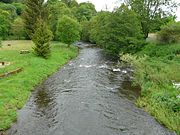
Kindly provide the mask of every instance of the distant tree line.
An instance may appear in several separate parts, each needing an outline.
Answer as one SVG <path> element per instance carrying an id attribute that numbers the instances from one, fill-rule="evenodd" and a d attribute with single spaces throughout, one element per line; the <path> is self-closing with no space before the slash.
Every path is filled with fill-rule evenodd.
<path id="1" fill-rule="evenodd" d="M 42 44 L 47 47 L 47 44 L 43 41 L 36 41 L 39 39 L 34 36 L 41 37 L 47 35 L 48 42 L 54 40 L 64 42 L 70 45 L 75 41 L 81 40 L 89 42 L 96 43 L 100 47 L 104 48 L 107 52 L 113 56 L 118 56 L 119 52 L 135 53 L 140 50 L 146 44 L 145 40 L 150 32 L 155 32 L 160 31 L 162 27 L 169 23 L 175 23 L 175 17 L 169 12 L 164 11 L 163 5 L 168 7 L 173 10 L 178 4 L 173 2 L 172 0 L 125 0 L 123 4 L 112 12 L 107 11 L 103 11 L 97 12 L 94 5 L 88 2 L 85 2 L 78 4 L 76 0 L 49 0 L 46 2 L 43 0 L 0 0 L 0 38 L 5 39 L 32 39 L 38 47 Z M 45 52 L 51 52 L 45 49 L 44 48 Z M 35 49 L 36 54 L 39 49 Z M 46 27 L 46 31 L 42 30 Z M 42 55 L 41 51 L 38 55 Z M 41 40 L 46 40 L 42 38 Z"/>
<path id="2" fill-rule="evenodd" d="M 173 12 L 164 11 L 164 6 L 168 7 L 168 9 L 174 10 L 179 3 L 175 3 L 171 0 L 163 1 L 165 0 L 126 0 L 119 8 L 115 8 L 113 12 L 103 11 L 100 12 L 89 21 L 85 21 L 81 23 L 83 28 L 82 33 L 82 40 L 89 41 L 95 43 L 106 50 L 107 52 L 113 56 L 119 56 L 119 53 L 135 53 L 141 50 L 147 43 L 145 42 L 147 37 L 150 32 L 155 32 L 160 31 L 162 27 L 170 23 L 175 23 L 175 16 L 172 15 Z"/>

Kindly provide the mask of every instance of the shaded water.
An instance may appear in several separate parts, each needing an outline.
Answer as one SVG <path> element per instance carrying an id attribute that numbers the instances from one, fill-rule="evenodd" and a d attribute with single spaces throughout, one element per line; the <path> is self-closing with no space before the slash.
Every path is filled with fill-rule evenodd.
<path id="1" fill-rule="evenodd" d="M 106 58 L 101 49 L 88 47 L 83 47 L 78 57 L 63 68 L 53 75 L 35 90 L 24 108 L 18 112 L 18 120 L 8 132 L 9 135 L 174 135 L 165 128 L 159 124 L 150 116 L 145 112 L 134 105 L 133 100 L 140 94 L 137 88 L 130 87 L 130 69 L 113 69 L 114 63 Z"/>

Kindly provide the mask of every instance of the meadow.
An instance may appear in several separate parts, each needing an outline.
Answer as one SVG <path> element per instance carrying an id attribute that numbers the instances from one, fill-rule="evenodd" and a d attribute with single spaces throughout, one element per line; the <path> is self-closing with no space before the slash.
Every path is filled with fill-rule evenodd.
<path id="1" fill-rule="evenodd" d="M 7 66 L 3 68 L 0 68 L 0 74 L 5 73 L 18 68 L 23 68 L 23 71 L 17 74 L 3 78 L 0 78 L 0 131 L 6 130 L 10 127 L 12 123 L 16 121 L 17 114 L 17 110 L 22 108 L 31 94 L 32 90 L 33 92 L 34 87 L 40 83 L 50 75 L 56 71 L 70 60 L 76 57 L 78 53 L 78 49 L 77 48 L 73 46 L 69 47 L 68 48 L 66 44 L 64 44 L 57 42 L 52 42 L 51 45 L 51 51 L 52 51 L 51 55 L 48 59 L 44 59 L 40 57 L 35 56 L 33 53 L 32 49 L 33 43 L 30 41 L 4 41 L 2 42 L 2 46 L 0 49 L 0 61 L 10 62 L 10 65 Z M 28 50 L 31 52 L 27 54 L 20 54 L 20 50 Z M 12 44 L 9 47 L 8 44 Z"/>

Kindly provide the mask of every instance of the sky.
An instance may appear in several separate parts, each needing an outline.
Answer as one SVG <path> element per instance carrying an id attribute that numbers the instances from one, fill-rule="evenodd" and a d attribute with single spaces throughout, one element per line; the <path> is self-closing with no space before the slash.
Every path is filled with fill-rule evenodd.
<path id="1" fill-rule="evenodd" d="M 76 0 L 80 3 L 83 2 L 87 2 L 88 1 L 94 4 L 96 8 L 97 11 L 105 10 L 107 6 L 107 8 L 110 12 L 111 11 L 115 8 L 113 7 L 118 7 L 116 6 L 121 4 L 117 4 L 119 3 L 117 1 L 119 0 Z M 177 21 L 180 21 L 180 8 L 179 6 L 176 12 L 177 17 Z M 175 1 L 179 2 L 179 0 L 175 0 Z"/>

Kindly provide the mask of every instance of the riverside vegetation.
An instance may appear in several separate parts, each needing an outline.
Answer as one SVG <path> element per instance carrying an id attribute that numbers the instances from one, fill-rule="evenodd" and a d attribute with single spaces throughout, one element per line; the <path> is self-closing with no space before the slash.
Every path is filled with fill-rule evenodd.
<path id="1" fill-rule="evenodd" d="M 180 64 L 180 23 L 178 22 L 176 23 L 171 23 L 166 26 L 162 27 L 160 32 L 158 32 L 158 37 L 159 41 L 154 42 L 150 41 L 142 50 L 133 55 L 129 54 L 122 55 L 120 59 L 129 63 L 135 68 L 134 79 L 134 84 L 140 84 L 141 88 L 141 97 L 137 101 L 137 105 L 143 108 L 150 113 L 161 123 L 180 134 L 180 94 L 179 86 L 180 82 L 180 74 L 179 70 Z"/>
<path id="2" fill-rule="evenodd" d="M 103 11 L 97 12 L 94 5 L 89 2 L 84 2 L 79 4 L 76 0 L 49 0 L 45 3 L 44 0 L 8 0 L 0 2 L 0 40 L 16 40 L 29 39 L 33 41 L 33 48 L 28 41 L 13 41 L 11 47 L 7 48 L 3 45 L 0 51 L 0 60 L 13 62 L 10 66 L 0 70 L 0 74 L 18 67 L 24 67 L 23 72 L 17 75 L 6 78 L 0 80 L 0 130 L 6 130 L 16 118 L 16 110 L 22 107 L 29 96 L 33 86 L 40 82 L 50 74 L 54 72 L 57 68 L 76 56 L 78 50 L 74 47 L 70 46 L 74 41 L 81 40 L 97 44 L 97 46 L 104 49 L 111 57 L 125 61 L 135 68 L 134 79 L 135 84 L 139 84 L 142 89 L 141 97 L 137 101 L 137 105 L 143 108 L 154 116 L 163 124 L 167 127 L 179 133 L 180 121 L 179 117 L 180 109 L 180 103 L 179 98 L 180 92 L 173 84 L 180 82 L 180 74 L 179 70 L 180 62 L 180 46 L 179 42 L 180 32 L 180 23 L 175 21 L 176 17 L 172 12 L 180 5 L 172 0 L 124 0 L 122 4 L 112 12 L 108 11 Z M 158 34 L 157 42 L 147 42 L 147 38 L 150 32 Z M 24 56 L 18 55 L 19 51 L 25 48 L 33 52 Z M 69 48 L 60 42 L 68 43 Z M 2 41 L 3 44 L 8 41 Z M 167 11 L 165 9 L 172 9 Z M 52 40 L 57 42 L 50 42 Z M 20 45 L 13 45 L 15 43 Z M 165 4 L 166 8 L 163 8 Z"/>
<path id="3" fill-rule="evenodd" d="M 180 44 L 161 45 L 153 44 L 151 43 L 145 47 L 142 51 L 134 55 L 126 54 L 121 57 L 121 60 L 129 63 L 135 69 L 134 76 L 134 85 L 139 84 L 141 87 L 141 96 L 136 103 L 138 106 L 143 108 L 151 114 L 161 123 L 170 129 L 175 131 L 179 134 L 180 129 L 179 124 L 180 126 L 180 92 L 178 87 L 173 84 L 180 83 L 180 74 L 179 70 L 180 64 L 180 58 L 179 54 L 180 48 Z"/>

